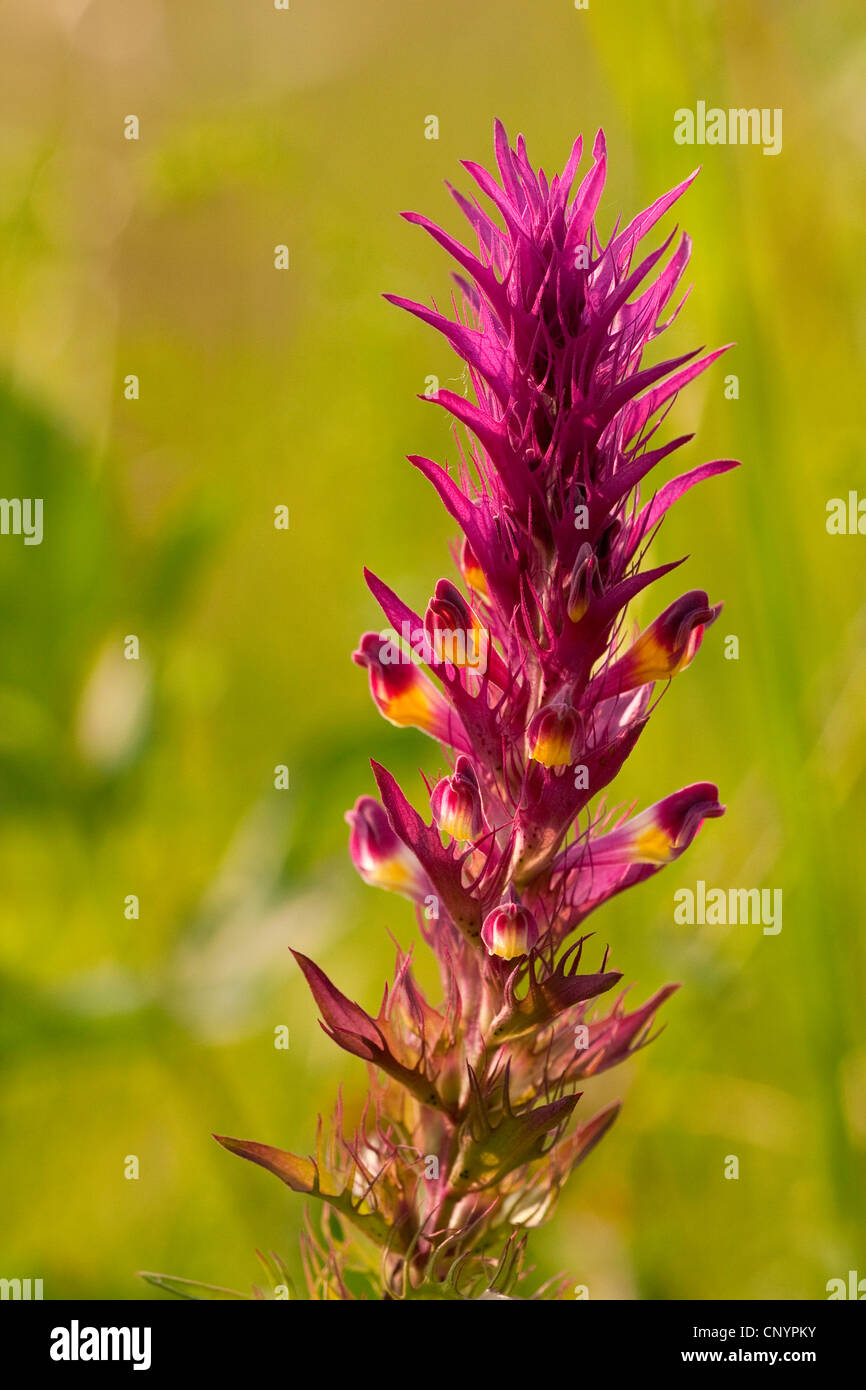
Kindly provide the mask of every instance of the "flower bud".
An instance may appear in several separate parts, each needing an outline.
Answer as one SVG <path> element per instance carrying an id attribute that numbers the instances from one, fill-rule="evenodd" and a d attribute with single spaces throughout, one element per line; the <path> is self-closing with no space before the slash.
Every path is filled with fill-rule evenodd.
<path id="1" fill-rule="evenodd" d="M 434 818 L 441 831 L 461 841 L 472 841 L 480 836 L 485 826 L 481 794 L 474 768 L 469 758 L 463 755 L 458 758 L 454 774 L 439 781 L 431 793 L 431 806 Z"/>
<path id="2" fill-rule="evenodd" d="M 528 732 L 530 758 L 548 768 L 559 768 L 569 766 L 572 761 L 572 750 L 579 726 L 578 714 L 568 705 L 550 705 L 538 711 L 531 721 Z"/>
<path id="3" fill-rule="evenodd" d="M 597 570 L 597 562 L 591 546 L 586 542 L 581 547 L 573 568 L 567 603 L 568 618 L 574 623 L 578 623 L 584 616 L 590 604 L 593 594 L 593 585 Z"/>
<path id="4" fill-rule="evenodd" d="M 476 616 L 454 584 L 442 578 L 437 584 L 435 592 L 427 607 L 424 620 L 425 632 L 436 659 L 447 662 L 456 667 L 483 671 L 482 658 L 486 658 L 487 633 L 480 625 Z"/>
<path id="5" fill-rule="evenodd" d="M 508 960 L 527 955 L 539 939 L 539 930 L 533 914 L 526 908 L 516 902 L 506 902 L 489 913 L 482 924 L 481 938 L 489 954 Z"/>
<path id="6" fill-rule="evenodd" d="M 464 539 L 461 549 L 460 558 L 460 568 L 469 587 L 482 596 L 487 598 L 488 590 L 484 573 L 468 541 Z"/>

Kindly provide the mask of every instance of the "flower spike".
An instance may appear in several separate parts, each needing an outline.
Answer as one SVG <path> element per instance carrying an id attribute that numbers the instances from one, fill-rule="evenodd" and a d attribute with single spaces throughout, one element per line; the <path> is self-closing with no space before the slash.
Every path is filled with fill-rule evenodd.
<path id="1" fill-rule="evenodd" d="M 588 936 L 572 939 L 583 920 L 612 897 L 656 874 L 687 851 L 704 822 L 724 813 L 712 782 L 688 785 L 635 814 L 605 811 L 600 798 L 620 771 L 673 677 L 690 665 L 721 607 L 698 588 L 682 594 L 629 644 L 629 604 L 682 561 L 642 565 L 669 507 L 697 485 L 736 466 L 729 458 L 693 467 L 641 499 L 651 474 L 691 438 L 657 439 L 673 397 L 715 362 L 724 348 L 645 362 L 645 353 L 680 311 L 676 299 L 692 248 L 687 235 L 656 236 L 655 227 L 692 184 L 694 173 L 630 221 L 606 233 L 598 222 L 607 169 L 607 146 L 600 130 L 581 174 L 583 143 L 577 140 L 562 173 L 550 179 L 532 166 L 522 136 L 513 147 L 499 121 L 494 130 L 496 173 L 466 161 L 477 194 L 451 191 L 468 224 L 467 245 L 415 212 L 405 215 L 456 262 L 460 301 L 454 317 L 397 295 L 386 298 L 441 334 L 465 365 L 472 396 L 441 389 L 434 399 L 458 427 L 456 468 L 411 455 L 458 528 L 455 576 L 438 580 L 422 617 L 374 574 L 365 576 L 390 628 L 364 634 L 353 659 L 367 671 L 374 704 L 392 726 L 418 728 L 435 740 L 423 813 L 385 767 L 372 763 L 380 799 L 362 795 L 348 814 L 351 858 L 365 882 L 412 899 L 424 944 L 434 953 L 443 985 L 442 1004 L 429 1003 L 402 951 L 376 1014 L 347 998 L 312 960 L 295 952 L 329 1037 L 367 1066 L 370 1093 L 356 1132 L 345 1134 L 341 1102 L 309 1159 L 253 1142 L 221 1139 L 223 1146 L 271 1171 L 294 1191 L 322 1200 L 366 1237 L 363 1253 L 334 1221 L 304 1238 L 311 1297 L 462 1298 L 515 1297 L 523 1291 L 526 1229 L 550 1218 L 565 1182 L 616 1119 L 618 1103 L 584 1117 L 579 1089 L 653 1040 L 658 1012 L 678 986 L 664 985 L 626 1012 L 625 990 L 611 1003 L 603 998 L 622 981 L 605 948 L 585 967 Z M 370 1245 L 379 1249 L 378 1274 L 370 1274 Z"/>

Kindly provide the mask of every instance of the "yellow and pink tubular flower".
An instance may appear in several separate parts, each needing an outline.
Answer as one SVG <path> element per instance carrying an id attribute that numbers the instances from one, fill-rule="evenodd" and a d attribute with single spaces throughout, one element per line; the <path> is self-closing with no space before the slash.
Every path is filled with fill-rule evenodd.
<path id="1" fill-rule="evenodd" d="M 381 634 L 369 632 L 362 637 L 358 650 L 353 653 L 353 661 L 368 669 L 371 694 L 382 715 L 397 727 L 415 727 L 441 741 L 457 742 L 459 737 L 459 722 L 446 698 L 398 643 Z"/>
<path id="2" fill-rule="evenodd" d="M 612 863 L 664 865 L 673 862 L 691 843 L 706 818 L 721 816 L 724 808 L 719 804 L 717 788 L 711 783 L 699 783 L 682 789 L 624 822 L 614 830 L 596 840 L 591 850 L 596 865 Z"/>
<path id="3" fill-rule="evenodd" d="M 621 659 L 610 667 L 604 679 L 603 693 L 625 692 L 644 684 L 667 679 L 687 668 L 699 649 L 705 629 L 716 620 L 722 605 L 710 606 L 705 591 L 691 591 L 672 603 L 637 639 Z"/>
<path id="4" fill-rule="evenodd" d="M 370 796 L 361 796 L 345 818 L 350 827 L 349 849 L 351 857 L 357 871 L 366 883 L 417 900 L 422 900 L 430 890 L 430 885 L 418 862 L 395 833 L 381 804 Z"/>

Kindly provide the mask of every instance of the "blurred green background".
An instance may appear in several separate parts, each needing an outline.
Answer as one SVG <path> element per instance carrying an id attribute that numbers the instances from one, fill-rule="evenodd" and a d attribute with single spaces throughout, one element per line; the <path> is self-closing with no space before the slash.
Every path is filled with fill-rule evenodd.
<path id="1" fill-rule="evenodd" d="M 460 229 L 442 179 L 468 184 L 458 159 L 490 160 L 493 115 L 552 173 L 579 132 L 607 131 L 611 169 L 598 220 L 604 233 L 704 161 L 703 174 L 676 213 L 695 240 L 692 298 L 664 346 L 672 352 L 734 340 L 738 347 L 677 402 L 665 435 L 698 429 L 682 464 L 738 455 L 744 468 L 693 493 L 671 514 L 655 555 L 691 561 L 649 595 L 643 619 L 691 585 L 727 602 L 694 667 L 674 684 L 618 785 L 619 799 L 645 804 L 692 780 L 716 778 L 729 810 L 673 868 L 606 908 L 591 924 L 641 999 L 670 978 L 682 981 L 661 1038 L 633 1062 L 590 1084 L 581 1110 L 624 1095 L 625 1113 L 531 1246 L 542 1275 L 564 1270 L 596 1298 L 824 1298 L 827 1279 L 866 1269 L 863 1168 L 866 1104 L 863 980 L 866 621 L 863 538 L 827 535 L 826 500 L 866 486 L 862 447 L 865 34 L 859 4 L 802 0 L 592 0 L 586 12 L 566 0 L 296 1 L 282 14 L 267 0 L 20 0 L 0 5 L 0 492 L 46 499 L 43 545 L 0 536 L 2 844 L 0 1276 L 43 1277 L 46 1297 L 160 1297 L 135 1277 L 142 1267 L 246 1288 L 256 1276 L 255 1247 L 276 1247 L 296 1270 L 301 1203 L 269 1176 L 218 1149 L 211 1130 L 307 1150 L 341 1083 L 352 1109 L 364 1093 L 363 1065 L 329 1045 L 286 947 L 309 950 L 350 994 L 372 1007 L 393 959 L 386 927 L 407 945 L 415 934 L 410 907 L 360 884 L 347 857 L 343 810 L 372 786 L 368 757 L 382 758 L 419 797 L 419 769 L 438 770 L 431 744 L 381 722 L 348 655 L 361 631 L 380 622 L 360 576 L 367 562 L 419 607 L 450 565 L 451 524 L 404 454 L 454 457 L 447 418 L 414 399 L 430 373 L 453 383 L 461 367 L 432 333 L 382 301 L 382 290 L 448 302 L 446 257 L 396 214 L 415 207 Z M 776 159 L 753 147 L 686 149 L 673 143 L 673 110 L 706 104 L 784 108 L 784 149 Z M 673 925 L 673 891 L 696 882 L 783 889 L 784 931 Z M 275 244 L 290 246 L 290 270 L 273 269 Z M 140 661 L 122 659 L 126 635 L 139 636 Z M 273 789 L 277 763 L 290 767 L 290 790 Z M 140 117 L 140 140 L 122 138 L 126 115 Z M 140 400 L 124 399 L 124 377 L 140 376 Z M 740 638 L 740 660 L 723 659 L 726 634 Z M 273 529 L 277 505 L 290 507 L 290 531 Z M 724 1180 L 726 1155 L 739 1156 L 740 1180 Z M 723 397 L 728 372 L 739 375 L 739 400 Z M 288 1052 L 272 1045 L 279 1024 L 291 1030 Z M 140 1179 L 124 1179 L 126 1156 L 139 1156 Z M 429 114 L 439 117 L 439 141 L 423 138 Z M 140 897 L 138 921 L 123 915 L 128 894 Z"/>

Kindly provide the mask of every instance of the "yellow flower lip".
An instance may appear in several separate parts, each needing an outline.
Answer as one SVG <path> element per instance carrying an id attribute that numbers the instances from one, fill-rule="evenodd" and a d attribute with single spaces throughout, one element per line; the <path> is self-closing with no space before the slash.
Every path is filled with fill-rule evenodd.
<path id="1" fill-rule="evenodd" d="M 674 844 L 670 835 L 659 825 L 651 825 L 636 837 L 634 844 L 634 854 L 635 860 L 645 862 L 663 864 L 669 861 Z"/>
<path id="2" fill-rule="evenodd" d="M 568 765 L 571 759 L 572 738 L 562 733 L 555 733 L 549 736 L 541 736 L 535 742 L 532 748 L 532 759 L 546 767 L 556 767 Z"/>

